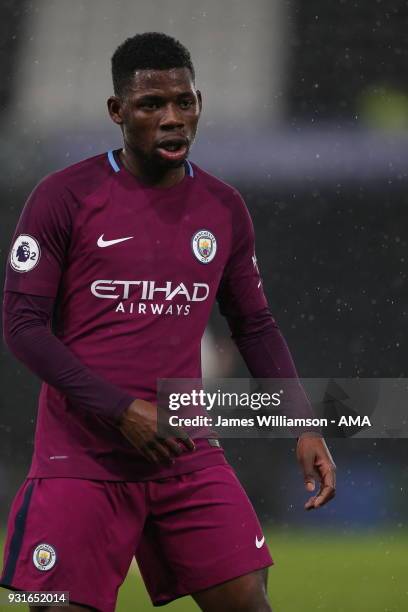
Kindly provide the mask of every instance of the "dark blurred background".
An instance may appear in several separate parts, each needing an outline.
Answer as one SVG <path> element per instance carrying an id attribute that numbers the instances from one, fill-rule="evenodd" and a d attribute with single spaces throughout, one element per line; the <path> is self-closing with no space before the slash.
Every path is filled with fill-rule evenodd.
<path id="1" fill-rule="evenodd" d="M 191 160 L 240 189 L 254 219 L 257 239 L 257 256 L 271 308 L 286 338 L 301 377 L 407 377 L 407 239 L 408 89 L 406 76 L 408 5 L 406 1 L 291 0 L 218 2 L 207 0 L 193 5 L 186 0 L 163 3 L 121 1 L 33 2 L 2 1 L 0 53 L 0 92 L 2 140 L 0 147 L 1 249 L 4 269 L 12 234 L 27 195 L 42 176 L 86 157 L 121 145 L 120 133 L 111 126 L 104 104 L 111 92 L 109 59 L 115 47 L 127 36 L 146 30 L 161 30 L 180 38 L 190 49 L 196 65 L 198 87 L 203 90 L 205 112 Z M 296 462 L 294 441 L 225 440 L 228 455 L 267 526 L 325 527 L 343 532 L 356 528 L 401 529 L 407 519 L 408 454 L 406 440 L 327 440 L 338 466 L 338 498 L 316 514 L 302 512 L 305 495 Z M 4 527 L 10 501 L 27 471 L 31 457 L 39 383 L 2 347 L 0 436 L 0 524 Z M 225 324 L 215 309 L 203 349 L 206 375 L 245 376 L 246 371 L 229 338 Z"/>

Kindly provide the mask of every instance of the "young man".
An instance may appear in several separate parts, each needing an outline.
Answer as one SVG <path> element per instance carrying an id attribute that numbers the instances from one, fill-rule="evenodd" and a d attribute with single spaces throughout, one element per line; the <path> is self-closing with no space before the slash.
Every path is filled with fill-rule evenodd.
<path id="1" fill-rule="evenodd" d="M 1 585 L 24 591 L 70 591 L 70 610 L 90 609 L 113 612 L 118 590 L 135 555 L 153 603 L 159 605 L 190 593 L 204 612 L 264 612 L 271 610 L 266 595 L 266 568 L 273 563 L 253 509 L 216 440 L 192 439 L 183 431 L 164 437 L 157 434 L 156 382 L 158 378 L 200 378 L 200 342 L 215 298 L 229 323 L 235 340 L 253 376 L 295 378 L 296 371 L 285 343 L 269 311 L 254 256 L 254 234 L 249 214 L 238 192 L 187 161 L 203 105 L 189 53 L 178 41 L 160 33 L 146 33 L 126 40 L 112 56 L 114 95 L 107 100 L 110 117 L 121 128 L 124 148 L 93 157 L 46 177 L 31 194 L 19 221 L 10 252 L 4 307 L 5 338 L 11 351 L 44 381 L 41 389 L 33 460 L 28 477 L 16 496 L 10 514 Z M 303 434 L 298 441 L 297 454 L 303 468 L 307 490 L 313 491 L 316 474 L 320 481 L 320 491 L 306 503 L 306 509 L 320 507 L 334 495 L 334 464 L 321 436 Z M 54 334 L 49 328 L 55 314 Z"/>

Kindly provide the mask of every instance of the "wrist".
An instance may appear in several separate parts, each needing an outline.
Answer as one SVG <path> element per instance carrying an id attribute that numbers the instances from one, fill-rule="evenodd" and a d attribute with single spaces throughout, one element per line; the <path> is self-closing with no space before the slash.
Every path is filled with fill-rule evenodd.
<path id="1" fill-rule="evenodd" d="M 117 423 L 120 427 L 123 423 L 123 422 L 132 410 L 133 405 L 136 400 L 131 398 L 127 398 L 127 400 L 123 402 L 121 407 L 122 409 L 117 418 Z"/>
<path id="2" fill-rule="evenodd" d="M 323 438 L 323 436 L 321 432 L 317 431 L 304 431 L 306 432 L 302 432 L 297 438 L 297 442 L 299 442 L 299 440 L 306 438 Z"/>

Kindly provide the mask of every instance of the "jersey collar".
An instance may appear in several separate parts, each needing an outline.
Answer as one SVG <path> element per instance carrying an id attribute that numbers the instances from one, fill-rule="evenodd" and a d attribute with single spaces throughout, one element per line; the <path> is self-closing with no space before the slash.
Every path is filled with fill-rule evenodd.
<path id="1" fill-rule="evenodd" d="M 109 163 L 114 171 L 116 173 L 120 172 L 120 167 L 117 162 L 114 154 L 114 150 L 109 150 L 107 154 L 108 159 Z M 194 172 L 193 168 L 191 164 L 188 160 L 185 160 L 184 164 L 186 173 L 189 177 L 194 178 Z"/>

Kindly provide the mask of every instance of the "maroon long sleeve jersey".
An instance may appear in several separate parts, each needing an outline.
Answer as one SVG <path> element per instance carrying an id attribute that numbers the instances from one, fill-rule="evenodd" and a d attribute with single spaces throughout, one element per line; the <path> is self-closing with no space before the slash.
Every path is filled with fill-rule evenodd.
<path id="1" fill-rule="evenodd" d="M 225 462 L 223 450 L 209 445 L 205 440 L 198 441 L 196 452 L 183 453 L 172 466 L 150 465 L 123 436 L 116 425 L 121 415 L 135 397 L 155 402 L 157 378 L 201 378 L 201 340 L 215 299 L 226 319 L 252 374 L 259 377 L 296 377 L 296 372 L 287 347 L 268 309 L 254 251 L 254 231 L 248 211 L 238 191 L 186 161 L 184 180 L 170 188 L 147 187 L 121 165 L 117 150 L 90 158 L 46 177 L 34 190 L 23 210 L 13 238 L 6 275 L 4 311 L 4 334 L 11 351 L 42 379 L 33 458 L 29 477 L 73 477 L 114 480 L 140 480 L 166 477 Z M 58 320 L 54 335 L 51 331 L 50 320 L 53 313 Z"/>

